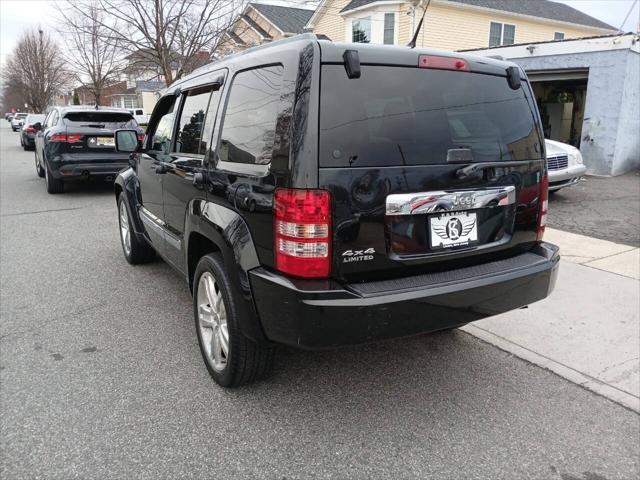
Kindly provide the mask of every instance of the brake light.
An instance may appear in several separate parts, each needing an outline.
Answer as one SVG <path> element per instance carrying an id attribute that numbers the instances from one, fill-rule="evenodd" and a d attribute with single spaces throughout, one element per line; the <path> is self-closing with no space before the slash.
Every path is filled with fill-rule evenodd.
<path id="1" fill-rule="evenodd" d="M 470 66 L 464 59 L 430 55 L 420 55 L 418 61 L 418 68 L 441 69 L 459 71 L 470 71 Z"/>
<path id="2" fill-rule="evenodd" d="M 331 264 L 331 218 L 330 195 L 328 191 L 308 189 L 290 189 L 280 188 L 275 191 L 275 201 L 274 206 L 275 212 L 274 235 L 275 267 L 281 272 L 304 278 L 323 278 L 329 276 Z"/>
<path id="3" fill-rule="evenodd" d="M 54 134 L 56 135 L 52 135 L 48 138 L 49 142 L 60 142 L 73 143 L 77 143 L 81 141 L 83 137 L 83 135 L 75 134 L 66 135 L 58 134 Z"/>
<path id="4" fill-rule="evenodd" d="M 145 138 L 145 134 L 144 133 L 140 133 L 139 135 L 138 133 L 138 140 L 141 142 L 143 142 Z"/>
<path id="5" fill-rule="evenodd" d="M 548 176 L 545 174 L 540 184 L 540 203 L 537 226 L 537 241 L 541 241 L 544 235 L 548 210 Z"/>
<path id="6" fill-rule="evenodd" d="M 32 127 L 28 127 L 25 129 L 25 133 L 35 133 L 35 129 Z"/>

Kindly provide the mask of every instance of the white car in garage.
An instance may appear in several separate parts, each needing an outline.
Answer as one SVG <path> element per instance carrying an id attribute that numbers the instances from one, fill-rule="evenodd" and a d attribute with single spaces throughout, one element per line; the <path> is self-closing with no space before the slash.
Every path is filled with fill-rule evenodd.
<path id="1" fill-rule="evenodd" d="M 547 139 L 545 139 L 547 163 L 548 167 L 549 191 L 556 191 L 562 188 L 576 184 L 586 172 L 586 167 L 584 166 L 582 156 L 579 150 L 571 145 Z"/>

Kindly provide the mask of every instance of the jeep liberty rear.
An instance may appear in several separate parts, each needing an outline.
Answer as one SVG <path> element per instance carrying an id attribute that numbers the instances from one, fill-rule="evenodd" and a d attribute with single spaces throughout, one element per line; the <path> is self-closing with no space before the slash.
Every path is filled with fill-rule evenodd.
<path id="1" fill-rule="evenodd" d="M 184 276 L 193 292 L 194 322 L 203 359 L 212 377 L 222 386 L 236 386 L 261 378 L 270 370 L 275 344 L 311 349 L 328 348 L 453 328 L 541 300 L 552 292 L 559 264 L 558 248 L 542 241 L 547 210 L 547 176 L 540 120 L 525 73 L 512 63 L 460 54 L 386 46 L 332 43 L 307 34 L 251 49 L 206 66 L 170 86 L 155 106 L 143 143 L 138 146 L 136 129 L 117 130 L 114 141 L 117 152 L 131 152 L 131 165 L 116 178 L 116 194 L 123 253 L 130 264 L 148 262 L 157 253 Z"/>
<path id="2" fill-rule="evenodd" d="M 273 273 L 255 271 L 253 276 L 258 310 L 267 335 L 281 342 L 315 348 L 454 327 L 482 317 L 517 308 L 546 297 L 552 288 L 559 256 L 556 247 L 542 243 L 547 205 L 547 180 L 543 138 L 535 102 L 525 76 L 515 65 L 486 59 L 363 45 L 344 45 L 320 42 L 322 54 L 319 95 L 318 190 L 275 190 L 275 268 L 287 274 L 286 280 L 276 281 Z M 267 303 L 260 300 L 262 286 L 278 298 L 284 296 L 286 307 L 271 315 Z M 357 50 L 355 66 L 346 64 L 353 59 L 343 52 Z"/>

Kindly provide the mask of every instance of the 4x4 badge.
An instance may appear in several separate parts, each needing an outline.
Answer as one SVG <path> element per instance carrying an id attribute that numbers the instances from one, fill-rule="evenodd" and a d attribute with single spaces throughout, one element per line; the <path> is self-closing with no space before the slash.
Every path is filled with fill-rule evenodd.
<path id="1" fill-rule="evenodd" d="M 375 254 L 375 248 L 369 248 L 365 250 L 347 250 L 342 253 L 343 263 L 348 263 L 362 261 L 369 261 L 374 259 L 373 254 Z"/>

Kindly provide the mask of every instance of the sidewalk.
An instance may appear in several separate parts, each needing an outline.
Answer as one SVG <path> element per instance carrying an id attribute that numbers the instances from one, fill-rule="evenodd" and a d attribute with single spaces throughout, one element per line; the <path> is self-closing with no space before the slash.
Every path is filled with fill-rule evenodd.
<path id="1" fill-rule="evenodd" d="M 544 239 L 560 246 L 562 258 L 558 280 L 554 291 L 550 297 L 525 309 L 482 320 L 466 326 L 463 330 L 521 358 L 548 369 L 605 397 L 640 412 L 640 249 L 548 228 Z"/>

